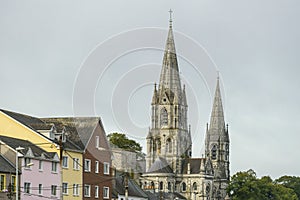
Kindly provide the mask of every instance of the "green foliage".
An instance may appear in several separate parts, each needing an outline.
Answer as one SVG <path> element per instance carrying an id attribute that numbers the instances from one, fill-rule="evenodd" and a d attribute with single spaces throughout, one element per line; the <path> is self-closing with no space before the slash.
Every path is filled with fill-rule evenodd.
<path id="1" fill-rule="evenodd" d="M 141 152 L 142 150 L 142 146 L 134 140 L 128 139 L 126 135 L 122 133 L 112 133 L 108 135 L 107 136 L 110 142 L 120 148 L 128 151 Z"/>
<path id="2" fill-rule="evenodd" d="M 280 179 L 275 180 L 276 183 L 284 186 L 293 190 L 294 190 L 294 191 L 297 195 L 298 199 L 300 199 L 300 177 L 290 176 L 283 176 L 279 178 Z"/>
<path id="3" fill-rule="evenodd" d="M 298 200 L 297 196 L 293 189 L 286 187 L 282 184 L 280 184 L 276 181 L 273 181 L 269 176 L 265 176 L 260 179 L 256 177 L 256 173 L 251 169 L 245 172 L 239 172 L 232 176 L 232 178 L 227 189 L 229 194 L 231 194 L 232 200 L 289 200 Z"/>

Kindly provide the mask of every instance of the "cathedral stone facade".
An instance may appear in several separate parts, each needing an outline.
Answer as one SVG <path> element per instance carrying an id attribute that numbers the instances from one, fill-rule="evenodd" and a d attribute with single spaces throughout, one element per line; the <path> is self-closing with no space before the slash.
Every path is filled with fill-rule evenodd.
<path id="1" fill-rule="evenodd" d="M 143 189 L 155 193 L 168 193 L 173 194 L 172 199 L 202 199 L 225 199 L 227 187 L 230 175 L 229 168 L 229 143 L 228 128 L 225 124 L 219 82 L 219 78 L 217 78 L 217 82 L 210 123 L 207 126 L 205 142 L 205 155 L 200 158 L 192 158 L 192 144 L 190 127 L 187 122 L 187 115 L 188 107 L 185 86 L 182 87 L 179 72 L 172 27 L 172 20 L 170 19 L 169 31 L 165 48 L 159 84 L 154 86 L 153 96 L 151 105 L 152 107 L 151 127 L 147 136 L 146 172 L 141 177 L 141 184 Z M 202 142 L 192 141 L 196 144 L 200 144 Z"/>

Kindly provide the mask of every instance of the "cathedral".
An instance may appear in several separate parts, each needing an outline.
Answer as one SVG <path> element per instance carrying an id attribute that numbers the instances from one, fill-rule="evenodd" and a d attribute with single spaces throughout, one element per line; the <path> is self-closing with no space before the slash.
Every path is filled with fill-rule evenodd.
<path id="1" fill-rule="evenodd" d="M 142 188 L 147 191 L 153 193 L 161 193 L 175 195 L 169 199 L 211 199 L 226 199 L 226 189 L 230 178 L 229 161 L 229 142 L 228 127 L 225 123 L 219 81 L 217 77 L 212 111 L 209 125 L 207 124 L 205 140 L 205 154 L 200 158 L 192 158 L 192 147 L 191 130 L 188 124 L 187 119 L 188 106 L 187 101 L 187 96 L 184 84 L 182 87 L 179 73 L 179 69 L 176 52 L 172 27 L 172 19 L 170 18 L 169 29 L 163 59 L 160 77 L 159 84 L 154 86 L 153 96 L 151 105 L 152 109 L 151 123 L 151 127 L 146 138 L 147 143 L 146 166 L 146 172 L 142 174 L 141 179 Z M 196 144 L 200 144 L 200 141 L 192 141 Z"/>

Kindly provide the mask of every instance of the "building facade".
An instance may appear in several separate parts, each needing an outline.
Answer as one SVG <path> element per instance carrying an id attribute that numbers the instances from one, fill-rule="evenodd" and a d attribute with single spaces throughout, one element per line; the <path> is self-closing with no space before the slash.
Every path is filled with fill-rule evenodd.
<path id="1" fill-rule="evenodd" d="M 229 179 L 229 145 L 228 126 L 225 125 L 219 82 L 219 78 L 217 78 L 216 88 L 211 117 L 210 125 L 207 125 L 207 130 L 205 144 L 205 155 L 201 158 L 192 158 L 192 151 L 191 132 L 187 120 L 187 113 L 188 109 L 187 100 L 187 95 L 185 91 L 185 86 L 181 87 L 181 83 L 172 27 L 172 20 L 170 19 L 169 31 L 165 48 L 160 78 L 158 87 L 155 83 L 151 106 L 152 108 L 151 127 L 147 136 L 146 172 L 141 176 L 141 184 L 144 190 L 148 190 L 154 193 L 160 192 L 171 193 L 179 193 L 188 199 L 224 199 L 226 195 L 226 189 Z M 195 143 L 201 143 L 200 141 Z"/>

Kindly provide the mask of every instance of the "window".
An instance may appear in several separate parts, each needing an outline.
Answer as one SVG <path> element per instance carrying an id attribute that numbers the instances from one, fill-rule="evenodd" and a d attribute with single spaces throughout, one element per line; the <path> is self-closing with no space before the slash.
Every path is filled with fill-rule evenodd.
<path id="1" fill-rule="evenodd" d="M 52 196 L 56 196 L 57 194 L 57 186 L 55 185 L 51 185 L 51 194 Z"/>
<path id="2" fill-rule="evenodd" d="M 24 193 L 30 194 L 30 186 L 31 184 L 27 182 L 25 182 L 24 185 Z"/>
<path id="3" fill-rule="evenodd" d="M 3 191 L 5 188 L 5 180 L 6 176 L 3 174 L 1 174 L 0 177 L 0 191 Z"/>
<path id="4" fill-rule="evenodd" d="M 99 186 L 95 186 L 95 198 L 99 198 Z"/>
<path id="5" fill-rule="evenodd" d="M 25 164 L 24 164 L 26 169 L 29 169 L 30 168 L 29 164 L 31 163 L 31 159 L 29 158 L 25 158 L 24 161 L 25 159 Z"/>
<path id="6" fill-rule="evenodd" d="M 185 192 L 186 190 L 186 183 L 184 181 L 182 184 L 182 192 Z"/>
<path id="7" fill-rule="evenodd" d="M 214 161 L 216 159 L 217 155 L 217 148 L 215 144 L 214 144 L 211 150 L 211 157 Z"/>
<path id="8" fill-rule="evenodd" d="M 87 159 L 85 159 L 84 168 L 85 172 L 90 172 L 91 170 L 91 160 Z"/>
<path id="9" fill-rule="evenodd" d="M 39 160 L 39 171 L 42 171 L 43 169 L 43 161 L 41 160 Z"/>
<path id="10" fill-rule="evenodd" d="M 109 173 L 110 170 L 109 169 L 109 163 L 104 162 L 104 172 L 102 173 L 109 175 L 110 171 Z"/>
<path id="11" fill-rule="evenodd" d="M 56 174 L 57 170 L 57 162 L 52 162 L 52 172 L 55 172 Z"/>
<path id="12" fill-rule="evenodd" d="M 171 182 L 168 182 L 168 191 L 171 192 L 172 186 Z"/>
<path id="13" fill-rule="evenodd" d="M 166 142 L 167 150 L 168 153 L 172 153 L 172 141 L 169 137 Z"/>
<path id="14" fill-rule="evenodd" d="M 168 124 L 168 114 L 166 108 L 162 108 L 164 109 L 161 109 L 160 118 L 160 125 L 163 126 L 167 126 Z"/>
<path id="15" fill-rule="evenodd" d="M 68 194 L 68 183 L 63 183 L 62 186 L 62 190 L 63 194 Z"/>
<path id="16" fill-rule="evenodd" d="M 95 173 L 99 173 L 99 162 L 97 161 L 95 161 Z"/>
<path id="17" fill-rule="evenodd" d="M 38 194 L 41 195 L 42 195 L 42 184 L 39 184 L 38 189 Z"/>
<path id="18" fill-rule="evenodd" d="M 100 147 L 99 142 L 99 136 L 97 136 L 95 137 L 95 141 L 96 145 L 95 143 L 97 149 L 98 148 Z"/>
<path id="19" fill-rule="evenodd" d="M 193 184 L 193 191 L 197 191 L 197 183 L 195 181 Z"/>
<path id="20" fill-rule="evenodd" d="M 75 170 L 79 170 L 79 158 L 73 158 L 73 169 Z"/>
<path id="21" fill-rule="evenodd" d="M 73 196 L 79 196 L 79 185 L 77 184 L 73 184 Z"/>
<path id="22" fill-rule="evenodd" d="M 68 157 L 67 156 L 63 156 L 62 159 L 62 167 L 64 168 L 68 168 Z"/>
<path id="23" fill-rule="evenodd" d="M 163 182 L 160 182 L 159 185 L 159 190 L 163 190 Z"/>
<path id="24" fill-rule="evenodd" d="M 103 198 L 105 199 L 109 199 L 109 187 L 103 187 Z"/>
<path id="25" fill-rule="evenodd" d="M 15 192 L 16 188 L 16 176 L 13 176 L 12 174 L 11 178 L 12 192 Z"/>
<path id="26" fill-rule="evenodd" d="M 84 189 L 84 197 L 90 197 L 90 185 L 85 184 Z"/>

